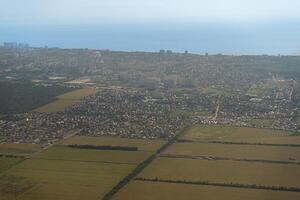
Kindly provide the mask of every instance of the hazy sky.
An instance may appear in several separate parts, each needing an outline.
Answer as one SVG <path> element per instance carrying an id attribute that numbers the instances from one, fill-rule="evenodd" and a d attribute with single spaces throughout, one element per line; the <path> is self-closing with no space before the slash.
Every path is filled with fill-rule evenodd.
<path id="1" fill-rule="evenodd" d="M 278 20 L 285 21 L 300 21 L 300 0 L 0 0 L 0 24 L 76 24 L 131 23 L 149 23 L 172 22 L 230 22 L 241 22 L 274 21 Z"/>

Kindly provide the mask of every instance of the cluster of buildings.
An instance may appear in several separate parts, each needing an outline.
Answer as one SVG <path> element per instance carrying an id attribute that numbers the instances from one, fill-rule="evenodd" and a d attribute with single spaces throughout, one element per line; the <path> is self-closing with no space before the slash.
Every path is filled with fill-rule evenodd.
<path id="1" fill-rule="evenodd" d="M 179 105 L 178 100 L 170 98 L 170 96 L 158 97 L 158 95 L 155 96 L 148 92 L 144 91 L 113 90 L 109 89 L 100 92 L 87 98 L 81 103 L 68 108 L 64 111 L 66 115 L 75 116 L 80 116 L 80 124 L 81 129 L 80 134 L 92 136 L 109 135 L 116 135 L 129 138 L 144 138 L 150 139 L 163 138 L 165 139 L 174 137 L 177 131 L 183 124 L 185 119 L 184 119 L 183 115 L 173 113 L 173 110 L 177 108 L 183 108 L 188 105 Z"/>
<path id="2" fill-rule="evenodd" d="M 3 45 L 4 48 L 22 48 L 20 49 L 25 48 L 29 48 L 29 44 L 28 43 L 24 43 L 10 42 L 4 42 Z"/>
<path id="3" fill-rule="evenodd" d="M 260 102 L 252 102 L 245 97 L 220 97 L 205 95 L 194 93 L 189 94 L 185 93 L 180 95 L 170 92 L 164 92 L 148 91 L 143 89 L 137 90 L 123 88 L 121 89 L 104 89 L 97 93 L 87 97 L 80 103 L 67 108 L 62 112 L 49 114 L 43 113 L 27 113 L 15 115 L 14 119 L 4 120 L 0 120 L 0 142 L 27 143 L 35 143 L 47 145 L 52 143 L 65 137 L 77 130 L 79 135 L 92 136 L 119 136 L 129 138 L 158 139 L 157 138 L 169 139 L 175 136 L 176 132 L 187 124 L 234 124 L 240 126 L 249 126 L 254 127 L 259 125 L 250 124 L 252 119 L 269 119 L 273 120 L 271 128 L 295 131 L 299 130 L 299 121 L 297 121 L 297 108 L 290 105 L 289 102 L 274 100 L 264 100 Z"/>

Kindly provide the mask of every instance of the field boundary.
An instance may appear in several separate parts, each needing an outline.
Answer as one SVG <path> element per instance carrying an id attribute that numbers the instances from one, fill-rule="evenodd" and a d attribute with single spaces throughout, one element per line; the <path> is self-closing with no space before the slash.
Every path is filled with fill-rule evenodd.
<path id="1" fill-rule="evenodd" d="M 293 187 L 275 186 L 258 185 L 254 184 L 249 184 L 229 183 L 221 183 L 205 181 L 196 181 L 176 180 L 170 180 L 158 179 L 140 178 L 141 177 L 133 179 L 137 181 L 157 182 L 168 183 L 177 184 L 181 184 L 200 185 L 206 185 L 211 186 L 228 187 L 239 188 L 252 189 L 271 190 L 278 191 L 296 192 L 300 192 L 300 188 Z"/>
<path id="2" fill-rule="evenodd" d="M 117 162 L 101 161 L 97 161 L 87 160 L 83 160 L 67 159 L 60 159 L 44 158 L 32 158 L 30 159 L 37 160 L 49 160 L 58 161 L 73 162 L 79 162 L 94 163 L 105 163 L 110 164 L 125 165 L 135 165 L 138 163 L 131 163 L 121 162 Z"/>
<path id="3" fill-rule="evenodd" d="M 180 130 L 179 130 L 175 137 L 174 137 L 168 141 L 168 142 L 161 146 L 155 153 L 151 155 L 145 160 L 137 166 L 134 170 L 121 180 L 118 184 L 113 187 L 111 191 L 110 191 L 102 197 L 102 200 L 109 200 L 120 190 L 128 183 L 132 180 L 134 180 L 137 175 L 143 170 L 163 151 L 171 145 L 176 142 L 178 138 L 188 130 L 191 126 L 192 125 L 187 125 Z"/>
<path id="4" fill-rule="evenodd" d="M 244 145 L 261 146 L 269 146 L 286 147 L 300 147 L 300 144 L 283 144 L 265 143 L 255 143 L 241 142 L 219 141 L 199 141 L 183 139 L 180 139 L 176 142 L 181 143 L 199 143 L 216 144 L 220 144 L 237 145 Z"/>
<path id="5" fill-rule="evenodd" d="M 218 161 L 226 161 L 226 160 L 230 161 L 249 162 L 255 162 L 271 164 L 289 164 L 300 165 L 300 162 L 287 161 L 275 160 L 265 160 L 255 159 L 237 158 L 224 157 L 210 156 L 200 155 L 196 156 L 182 155 L 166 154 L 162 154 L 158 156 L 161 157 L 167 158 L 182 159 L 190 159 L 199 160 Z"/>

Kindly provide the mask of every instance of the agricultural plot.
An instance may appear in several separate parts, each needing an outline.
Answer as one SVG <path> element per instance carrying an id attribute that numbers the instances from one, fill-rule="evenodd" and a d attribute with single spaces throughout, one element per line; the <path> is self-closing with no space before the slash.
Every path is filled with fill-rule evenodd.
<path id="1" fill-rule="evenodd" d="M 129 141 L 128 139 L 116 138 L 93 138 L 76 136 L 70 138 L 65 141 L 46 150 L 8 169 L 0 178 L 0 191 L 3 191 L 0 195 L 2 199 L 10 199 L 14 194 L 13 190 L 6 190 L 8 184 L 3 180 L 1 185 L 1 180 L 16 177 L 26 180 L 23 185 L 20 185 L 20 191 L 16 193 L 17 199 L 24 200 L 33 200 L 37 199 L 50 200 L 56 199 L 59 200 L 100 199 L 116 185 L 126 176 L 140 163 L 146 159 L 158 148 L 162 141 L 158 141 L 155 145 L 150 145 L 147 141 L 141 140 L 137 140 Z M 135 151 L 84 149 L 67 147 L 70 144 L 78 144 L 81 142 L 84 144 L 107 145 L 123 145 L 127 144 L 139 146 L 141 150 Z M 15 183 L 11 180 L 13 186 Z M 144 144 L 145 148 L 141 148 Z"/>
<path id="2" fill-rule="evenodd" d="M 254 200 L 281 200 L 283 199 L 296 200 L 300 198 L 300 193 L 279 191 L 261 190 L 252 189 L 232 188 L 225 187 L 205 186 L 194 185 L 184 184 L 178 184 L 153 182 L 139 181 L 133 181 L 126 186 L 118 193 L 114 196 L 113 200 L 153 200 L 157 199 L 172 200 L 184 200 L 182 199 L 197 200 L 201 199 L 208 200 L 222 200 L 226 199 L 235 200 Z"/>
<path id="3" fill-rule="evenodd" d="M 156 150 L 166 142 L 163 140 L 152 140 L 136 139 L 132 139 L 116 137 L 99 137 L 79 136 L 75 136 L 66 140 L 61 144 L 66 145 L 75 145 L 73 144 L 80 145 L 87 144 L 103 146 L 102 145 L 120 146 L 124 146 L 137 147 L 139 151 L 154 151 Z"/>
<path id="4" fill-rule="evenodd" d="M 1 155 L 0 160 L 0 174 L 8 169 L 19 162 L 20 161 L 23 159 L 18 158 L 2 157 Z"/>
<path id="5" fill-rule="evenodd" d="M 226 144 L 203 143 L 193 142 L 186 142 L 182 143 L 176 143 L 163 152 L 163 154 L 171 155 L 190 156 L 206 156 L 226 158 L 231 159 L 263 160 L 281 161 L 294 162 L 300 162 L 300 147 L 273 146 L 255 145 L 248 145 Z"/>
<path id="6" fill-rule="evenodd" d="M 91 95 L 97 92 L 97 89 L 93 88 L 82 88 L 84 89 L 80 89 L 70 92 L 66 93 L 57 97 L 57 101 L 56 99 L 55 101 L 43 106 L 36 109 L 34 111 L 38 112 L 51 113 L 62 111 L 67 107 L 78 103 L 86 96 Z"/>
<path id="7" fill-rule="evenodd" d="M 152 154 L 150 152 L 136 151 L 130 152 L 126 151 L 104 150 L 96 150 L 84 149 L 74 148 L 59 146 L 55 146 L 49 149 L 48 149 L 41 154 L 35 156 L 31 159 L 37 160 L 35 159 L 50 160 L 58 160 L 80 162 L 98 162 L 113 163 L 128 164 L 133 165 L 138 164 Z"/>
<path id="8" fill-rule="evenodd" d="M 270 95 L 273 89 L 276 89 L 276 86 L 275 86 L 273 81 L 268 81 L 270 82 L 255 84 L 247 91 L 247 95 L 250 96 L 255 97 L 262 98 L 266 96 Z"/>
<path id="9" fill-rule="evenodd" d="M 267 128 L 271 127 L 272 123 L 273 125 L 274 120 L 272 119 L 252 119 L 250 122 L 250 124 L 255 126 L 256 127 L 260 127 Z"/>
<path id="10" fill-rule="evenodd" d="M 271 186 L 300 187 L 300 165 L 277 164 L 246 162 L 207 160 L 200 160 L 176 158 L 158 158 L 140 174 L 139 177 L 149 179 L 178 180 L 201 181 L 206 181 L 216 183 L 228 183 L 250 184 Z"/>
<path id="11" fill-rule="evenodd" d="M 102 195 L 118 182 L 122 177 L 130 172 L 134 167 L 134 165 L 123 165 L 111 163 L 89 162 L 54 160 L 32 159 L 23 162 L 7 171 L 4 175 L 11 176 L 23 177 L 34 185 L 32 189 L 23 193 L 18 195 L 18 199 L 91 199 L 95 199 Z"/>
<path id="12" fill-rule="evenodd" d="M 276 130 L 268 129 L 249 128 L 243 127 L 236 127 L 221 125 L 209 126 L 211 125 L 203 125 L 201 126 L 196 126 L 190 129 L 182 138 L 183 139 L 197 141 L 221 141 L 230 142 L 253 143 L 268 143 L 272 144 L 274 142 L 281 144 L 290 144 L 290 140 L 292 142 L 291 144 L 295 144 L 295 137 L 291 137 L 288 132 Z M 299 140 L 297 137 L 296 145 Z M 272 139 L 277 138 L 276 141 Z"/>
<path id="13" fill-rule="evenodd" d="M 36 144 L 31 144 L 25 143 L 21 144 L 3 143 L 5 144 L 0 144 L 0 154 L 4 154 L 26 156 L 36 152 L 40 150 L 41 150 L 41 146 Z"/>

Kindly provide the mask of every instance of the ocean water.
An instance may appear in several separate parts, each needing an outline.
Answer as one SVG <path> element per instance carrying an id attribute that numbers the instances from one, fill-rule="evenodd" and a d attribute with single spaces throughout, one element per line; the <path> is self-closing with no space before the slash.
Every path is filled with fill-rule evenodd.
<path id="1" fill-rule="evenodd" d="M 270 54 L 275 55 L 279 54 L 290 55 L 300 54 L 300 22 L 281 22 L 273 23 L 269 22 L 267 23 L 233 24 L 219 23 L 172 24 L 134 24 L 126 25 L 122 24 L 106 25 L 6 25 L 0 25 L 0 44 L 4 42 L 21 42 L 28 43 L 32 46 L 37 47 L 50 46 L 48 47 L 105 49 L 127 51 L 147 51 L 156 52 L 162 49 L 168 49 L 177 52 L 183 52 L 186 50 L 193 53 L 203 54 L 206 53 L 215 54 L 219 53 L 228 54 Z"/>

